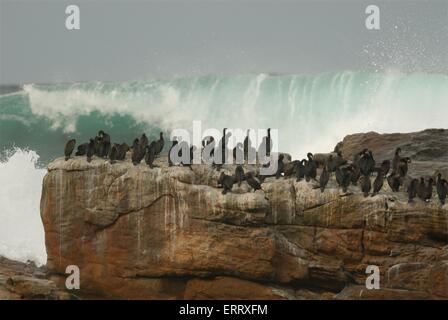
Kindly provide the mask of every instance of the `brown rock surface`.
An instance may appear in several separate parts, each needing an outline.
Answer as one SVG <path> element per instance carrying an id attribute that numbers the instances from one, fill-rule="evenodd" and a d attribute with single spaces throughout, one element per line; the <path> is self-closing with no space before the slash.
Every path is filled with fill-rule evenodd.
<path id="1" fill-rule="evenodd" d="M 234 299 L 246 299 L 249 297 L 256 300 L 275 300 L 293 298 L 295 297 L 293 290 L 286 290 L 281 288 L 277 288 L 259 284 L 258 283 L 240 279 L 227 277 L 218 277 L 212 280 L 202 279 L 195 279 L 188 281 L 185 291 L 185 299 L 228 299 L 228 297 L 232 297 Z"/>
<path id="2" fill-rule="evenodd" d="M 402 149 L 401 155 L 404 157 L 410 157 L 412 161 L 409 168 L 409 174 L 413 177 L 418 177 L 425 174 L 432 175 L 435 171 L 439 170 L 443 172 L 448 176 L 448 129 L 428 129 L 423 131 L 411 133 L 403 133 L 381 134 L 373 132 L 354 134 L 346 136 L 338 145 L 343 154 L 344 158 L 352 160 L 353 156 L 364 148 L 372 150 L 378 164 L 387 159 L 392 159 L 396 148 L 399 147 Z"/>
<path id="3" fill-rule="evenodd" d="M 0 257 L 0 300 L 17 300 L 28 299 L 58 300 L 75 299 L 75 296 L 58 288 L 53 281 L 46 279 L 47 276 L 44 268 L 38 268 L 32 263 L 23 263 Z"/>
<path id="4" fill-rule="evenodd" d="M 193 170 L 183 167 L 166 167 L 166 158 L 157 159 L 158 168 L 152 169 L 142 164 L 134 166 L 128 161 L 110 165 L 107 161 L 95 158 L 90 164 L 78 157 L 65 162 L 61 157 L 50 164 L 44 180 L 41 204 L 41 214 L 45 229 L 49 268 L 55 281 L 63 283 L 66 265 L 80 266 L 82 292 L 110 298 L 177 299 L 189 298 L 236 299 L 368 299 L 447 298 L 448 224 L 448 204 L 443 207 L 435 201 L 428 204 L 418 201 L 408 205 L 405 194 L 393 194 L 385 187 L 378 196 L 364 198 L 357 187 L 350 187 L 348 195 L 337 189 L 333 176 L 324 194 L 314 188 L 315 182 L 267 178 L 261 191 L 249 192 L 245 182 L 224 196 L 216 184 L 219 172 L 204 165 L 193 166 Z M 381 290 L 365 289 L 366 267 L 371 264 L 379 266 L 381 273 Z M 343 153 L 347 154 L 370 142 L 366 137 L 344 138 Z M 387 148 L 393 150 L 406 139 L 397 140 L 385 136 Z M 233 173 L 235 166 L 224 165 L 226 173 Z M 381 137 L 368 133 L 373 141 L 381 141 Z M 445 165 L 445 155 L 439 155 L 438 160 Z M 409 150 L 402 146 L 405 155 Z"/>

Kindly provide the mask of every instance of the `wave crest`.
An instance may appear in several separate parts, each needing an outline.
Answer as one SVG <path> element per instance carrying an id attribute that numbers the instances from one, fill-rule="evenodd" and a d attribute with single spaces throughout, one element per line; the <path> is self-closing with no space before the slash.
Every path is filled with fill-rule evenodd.
<path id="1" fill-rule="evenodd" d="M 131 117 L 137 123 L 153 128 L 168 130 L 176 128 L 190 128 L 193 120 L 202 120 L 203 127 L 214 128 L 230 127 L 239 128 L 279 128 L 279 149 L 297 155 L 304 155 L 308 150 L 327 151 L 346 134 L 363 131 L 394 132 L 408 132 L 433 127 L 445 127 L 448 114 L 448 76 L 439 74 L 370 73 L 346 71 L 337 73 L 326 73 L 315 75 L 272 75 L 268 74 L 225 76 L 209 76 L 133 82 L 113 83 L 100 82 L 46 85 L 25 85 L 24 90 L 32 115 L 48 120 L 52 130 L 61 130 L 66 133 L 75 133 L 79 126 L 79 119 L 97 113 L 107 122 L 117 115 Z"/>

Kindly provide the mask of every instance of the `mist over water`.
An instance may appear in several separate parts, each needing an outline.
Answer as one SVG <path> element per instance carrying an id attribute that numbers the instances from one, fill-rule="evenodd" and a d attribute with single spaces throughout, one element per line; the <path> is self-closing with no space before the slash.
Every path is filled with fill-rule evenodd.
<path id="1" fill-rule="evenodd" d="M 30 257 L 42 263 L 46 260 L 39 211 L 41 185 L 45 170 L 41 169 L 54 158 L 62 155 L 65 142 L 70 138 L 76 138 L 79 144 L 86 141 L 101 129 L 111 134 L 113 142 L 130 142 L 144 131 L 152 139 L 156 139 L 160 130 L 165 131 L 168 138 L 171 130 L 177 128 L 192 129 L 192 121 L 202 120 L 202 128 L 278 129 L 279 150 L 290 153 L 295 159 L 304 157 L 307 152 L 329 152 L 345 135 L 359 132 L 376 131 L 381 133 L 418 131 L 428 128 L 448 128 L 448 75 L 419 73 L 405 74 L 396 72 L 372 73 L 346 71 L 337 73 L 326 73 L 315 75 L 274 75 L 266 74 L 223 76 L 212 75 L 196 77 L 116 83 L 95 82 L 45 85 L 28 84 L 19 91 L 0 95 L 0 151 L 21 148 L 13 156 L 7 152 L 0 155 L 0 178 L 1 183 L 0 198 L 0 254 L 23 259 Z"/>

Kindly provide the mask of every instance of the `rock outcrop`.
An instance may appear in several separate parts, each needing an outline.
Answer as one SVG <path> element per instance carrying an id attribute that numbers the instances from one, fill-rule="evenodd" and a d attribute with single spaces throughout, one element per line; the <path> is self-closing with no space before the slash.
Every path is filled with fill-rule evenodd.
<path id="1" fill-rule="evenodd" d="M 363 148 L 367 148 L 373 151 L 376 161 L 379 163 L 384 160 L 393 158 L 395 150 L 399 146 L 402 150 L 401 156 L 410 157 L 412 161 L 409 167 L 409 173 L 411 177 L 419 177 L 422 175 L 431 175 L 436 171 L 442 171 L 448 178 L 448 129 L 429 129 L 420 132 L 410 133 L 403 133 L 381 134 L 374 132 L 354 134 L 346 136 L 337 146 L 342 152 L 345 158 L 353 160 L 353 156 Z"/>
<path id="2" fill-rule="evenodd" d="M 23 263 L 0 257 L 0 300 L 29 300 L 33 299 L 50 300 L 58 300 L 77 299 L 77 297 L 59 288 L 53 281 L 49 280 L 45 268 L 41 267 L 36 267 L 32 262 L 28 263 Z"/>
<path id="3" fill-rule="evenodd" d="M 218 172 L 205 164 L 191 167 L 166 167 L 166 158 L 156 159 L 157 168 L 151 169 L 143 164 L 135 166 L 129 161 L 113 164 L 97 157 L 89 164 L 83 156 L 67 161 L 60 157 L 50 164 L 43 182 L 41 214 L 45 229 L 48 258 L 47 267 L 56 283 L 64 284 L 67 265 L 77 265 L 81 272 L 81 295 L 105 298 L 144 299 L 414 299 L 448 299 L 448 205 L 442 206 L 435 200 L 428 204 L 418 201 L 408 204 L 406 194 L 390 192 L 386 185 L 378 196 L 364 198 L 357 187 L 351 186 L 347 195 L 340 192 L 333 177 L 323 194 L 312 182 L 267 178 L 260 191 L 252 192 L 244 181 L 240 187 L 235 185 L 231 193 L 223 195 L 217 185 Z M 367 265 L 377 265 L 381 271 L 380 290 L 367 290 L 365 286 Z M 353 138 L 347 137 L 341 147 L 345 154 L 361 148 L 352 141 L 366 145 L 362 137 Z M 224 165 L 224 171 L 233 173 L 235 165 Z M 256 166 L 245 166 L 245 170 L 256 170 Z M 442 157 L 439 162 L 446 164 L 446 159 Z M 391 142 L 390 150 L 397 146 Z"/>

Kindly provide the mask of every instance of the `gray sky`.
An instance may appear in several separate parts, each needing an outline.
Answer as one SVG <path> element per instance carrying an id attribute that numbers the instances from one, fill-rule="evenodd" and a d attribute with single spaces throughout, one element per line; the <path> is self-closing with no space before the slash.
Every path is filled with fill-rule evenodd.
<path id="1" fill-rule="evenodd" d="M 418 71 L 448 73 L 448 0 L 438 1 L 335 1 L 285 1 L 273 0 L 265 1 L 245 0 L 173 1 L 134 0 L 120 1 L 80 1 L 0 0 L 0 84 L 62 82 L 97 80 L 121 81 L 178 75 L 256 73 L 262 72 L 283 73 L 313 73 L 344 70 L 369 70 L 393 68 L 408 72 Z M 81 31 L 69 31 L 65 29 L 65 6 L 77 3 L 81 12 Z M 365 9 L 368 4 L 377 4 L 381 11 L 381 31 L 370 31 L 365 28 Z"/>

